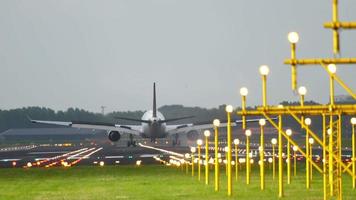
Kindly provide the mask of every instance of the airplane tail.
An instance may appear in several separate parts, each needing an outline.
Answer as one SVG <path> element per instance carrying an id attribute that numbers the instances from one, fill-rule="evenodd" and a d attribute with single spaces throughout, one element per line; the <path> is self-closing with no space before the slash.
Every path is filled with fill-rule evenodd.
<path id="1" fill-rule="evenodd" d="M 156 118 L 157 117 L 157 113 L 156 100 L 156 86 L 154 81 L 153 88 L 153 107 L 152 112 L 153 110 L 153 117 Z"/>

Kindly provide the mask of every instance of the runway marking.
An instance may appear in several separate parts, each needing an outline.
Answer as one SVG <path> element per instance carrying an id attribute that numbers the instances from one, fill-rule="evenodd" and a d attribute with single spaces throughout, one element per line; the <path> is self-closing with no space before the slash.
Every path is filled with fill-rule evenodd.
<path id="1" fill-rule="evenodd" d="M 32 155 L 43 154 L 55 154 L 66 153 L 70 151 L 58 151 L 56 152 L 29 152 L 28 154 Z"/>
<path id="2" fill-rule="evenodd" d="M 144 158 L 155 157 L 159 155 L 157 154 L 142 154 L 144 155 L 140 155 L 140 157 Z"/>
<path id="3" fill-rule="evenodd" d="M 170 151 L 163 149 L 158 148 L 150 146 L 144 145 L 140 143 L 137 144 L 140 146 L 146 148 L 155 150 L 170 154 L 175 155 L 180 157 L 184 157 L 184 155 L 182 154 L 171 151 Z"/>
<path id="4" fill-rule="evenodd" d="M 120 158 L 124 158 L 124 156 L 105 156 L 105 158 L 110 159 Z"/>
<path id="5" fill-rule="evenodd" d="M 14 161 L 18 161 L 22 159 L 4 159 L 0 160 L 0 161 L 5 162 Z"/>

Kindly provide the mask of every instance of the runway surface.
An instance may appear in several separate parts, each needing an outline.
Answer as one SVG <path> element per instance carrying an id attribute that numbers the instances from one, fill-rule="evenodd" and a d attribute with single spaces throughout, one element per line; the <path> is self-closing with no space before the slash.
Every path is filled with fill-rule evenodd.
<path id="1" fill-rule="evenodd" d="M 79 165 L 93 165 L 93 166 L 102 164 L 107 165 L 117 165 L 136 164 L 136 161 L 141 161 L 142 164 L 157 164 L 157 160 L 153 157 L 158 157 L 164 160 L 168 161 L 171 156 L 177 156 L 183 158 L 186 153 L 190 152 L 190 147 L 186 146 L 179 147 L 150 145 L 140 143 L 140 145 L 133 147 L 126 147 L 90 145 L 85 146 L 81 145 L 70 145 L 66 144 L 48 145 L 30 145 L 6 147 L 0 148 L 0 167 L 5 168 L 16 167 L 20 167 L 24 168 L 29 167 L 41 167 L 45 168 L 59 166 L 67 167 Z M 259 156 L 258 145 L 257 143 L 251 143 L 251 158 L 255 159 L 257 160 Z M 322 149 L 316 145 L 313 149 L 313 158 L 317 161 L 321 162 Z M 244 158 L 246 155 L 245 145 L 243 142 L 239 147 L 238 154 L 240 158 Z M 351 153 L 350 149 L 343 149 L 343 161 L 349 161 L 351 157 Z M 272 148 L 270 145 L 266 145 L 265 150 L 265 155 L 266 159 L 272 156 Z M 225 154 L 223 147 L 219 147 L 219 152 L 221 153 L 221 157 L 224 158 Z M 214 148 L 210 146 L 210 156 L 213 155 Z M 299 152 L 297 156 L 300 161 L 304 160 Z M 202 153 L 206 150 L 202 147 Z"/>

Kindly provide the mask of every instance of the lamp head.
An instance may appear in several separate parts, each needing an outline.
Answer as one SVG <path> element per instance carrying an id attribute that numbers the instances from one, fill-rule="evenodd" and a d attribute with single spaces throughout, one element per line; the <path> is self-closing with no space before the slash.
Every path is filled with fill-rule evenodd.
<path id="1" fill-rule="evenodd" d="M 311 119 L 310 118 L 306 118 L 305 120 L 305 124 L 309 126 L 310 124 L 311 126 Z"/>
<path id="2" fill-rule="evenodd" d="M 356 117 L 352 117 L 351 120 L 350 120 L 352 125 L 356 125 Z"/>
<path id="3" fill-rule="evenodd" d="M 241 89 L 240 87 L 240 95 L 243 96 L 247 96 L 248 94 L 248 89 L 246 87 L 242 87 Z"/>
<path id="4" fill-rule="evenodd" d="M 200 139 L 197 140 L 197 145 L 200 146 L 203 144 L 203 141 Z"/>
<path id="5" fill-rule="evenodd" d="M 266 65 L 261 65 L 259 69 L 260 74 L 264 76 L 267 76 L 269 73 L 269 67 Z"/>
<path id="6" fill-rule="evenodd" d="M 248 129 L 245 131 L 245 135 L 248 137 L 250 137 L 252 133 L 250 129 Z"/>
<path id="7" fill-rule="evenodd" d="M 236 145 L 238 145 L 240 143 L 239 139 L 234 139 L 233 143 Z"/>
<path id="8" fill-rule="evenodd" d="M 313 138 L 309 138 L 309 142 L 310 144 L 314 144 L 314 139 Z"/>
<path id="9" fill-rule="evenodd" d="M 262 117 L 259 121 L 259 125 L 262 126 L 264 126 L 266 124 L 266 120 L 263 118 Z"/>
<path id="10" fill-rule="evenodd" d="M 229 150 L 228 146 L 227 145 L 224 149 L 225 152 L 228 152 Z"/>
<path id="11" fill-rule="evenodd" d="M 233 106 L 231 105 L 227 105 L 225 109 L 226 111 L 226 112 L 230 113 L 233 112 Z"/>
<path id="12" fill-rule="evenodd" d="M 215 127 L 219 127 L 220 125 L 220 120 L 219 119 L 215 119 L 213 120 L 213 124 Z"/>
<path id="13" fill-rule="evenodd" d="M 289 42 L 294 44 L 298 42 L 299 40 L 299 36 L 297 32 L 291 32 L 288 34 L 288 38 Z"/>
<path id="14" fill-rule="evenodd" d="M 335 74 L 337 69 L 335 64 L 329 64 L 327 67 L 328 71 L 332 74 Z"/>
<path id="15" fill-rule="evenodd" d="M 293 146 L 293 151 L 298 151 L 298 146 Z"/>
<path id="16" fill-rule="evenodd" d="M 196 152 L 196 148 L 195 147 L 191 147 L 190 149 L 192 153 L 195 153 Z"/>
<path id="17" fill-rule="evenodd" d="M 205 130 L 204 132 L 204 136 L 207 137 L 211 136 L 210 135 L 210 131 L 209 130 Z"/>
<path id="18" fill-rule="evenodd" d="M 307 94 L 307 90 L 306 87 L 302 86 L 298 88 L 298 91 L 299 95 L 305 96 Z"/>
<path id="19" fill-rule="evenodd" d="M 292 130 L 291 129 L 287 129 L 286 132 L 287 135 L 290 136 L 292 135 Z"/>
<path id="20" fill-rule="evenodd" d="M 185 156 L 185 158 L 188 158 L 186 159 L 190 158 L 190 154 L 188 153 L 186 153 Z"/>
<path id="21" fill-rule="evenodd" d="M 276 138 L 272 138 L 271 141 L 272 144 L 275 145 L 277 144 L 277 139 Z"/>

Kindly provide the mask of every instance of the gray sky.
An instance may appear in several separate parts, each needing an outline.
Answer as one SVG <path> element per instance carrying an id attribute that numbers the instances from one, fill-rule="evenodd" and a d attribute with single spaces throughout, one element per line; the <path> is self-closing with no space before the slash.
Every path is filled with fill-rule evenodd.
<path id="1" fill-rule="evenodd" d="M 269 64 L 271 72 L 268 78 L 269 102 L 275 104 L 283 100 L 298 100 L 290 88 L 290 67 L 283 65 L 283 60 L 290 55 L 289 44 L 286 38 L 288 31 L 298 31 L 300 35 L 297 51 L 298 57 L 325 57 L 332 56 L 332 32 L 323 28 L 322 24 L 331 19 L 331 0 L 225 0 L 132 0 L 128 1 L 110 0 L 0 0 L 0 109 L 6 109 L 27 106 L 46 106 L 57 110 L 72 107 L 77 107 L 99 112 L 101 104 L 107 106 L 107 111 L 146 109 L 151 107 L 152 91 L 152 82 L 156 81 L 158 85 L 158 104 L 181 104 L 189 106 L 215 107 L 220 104 L 227 103 L 240 106 L 239 88 L 245 86 L 249 88 L 248 105 L 261 104 L 261 83 L 257 68 L 262 64 Z M 307 100 L 312 99 L 324 103 L 328 102 L 328 80 L 325 72 L 318 66 L 299 69 L 299 83 L 308 87 Z M 355 57 L 356 31 L 343 31 L 341 35 L 342 57 Z M 356 1 L 352 0 L 340 1 L 340 18 L 347 21 L 356 21 Z M 352 89 L 356 90 L 355 70 L 348 66 L 338 68 L 338 73 Z M 337 87 L 336 94 L 345 94 L 343 90 Z"/>

